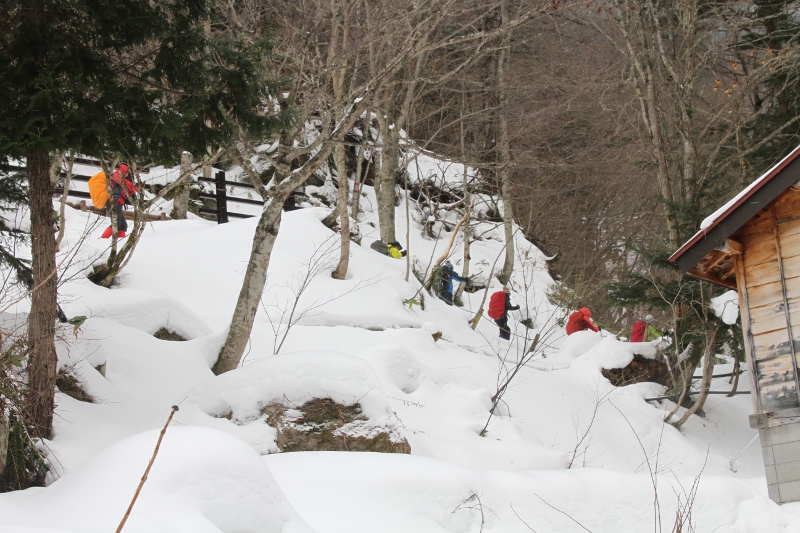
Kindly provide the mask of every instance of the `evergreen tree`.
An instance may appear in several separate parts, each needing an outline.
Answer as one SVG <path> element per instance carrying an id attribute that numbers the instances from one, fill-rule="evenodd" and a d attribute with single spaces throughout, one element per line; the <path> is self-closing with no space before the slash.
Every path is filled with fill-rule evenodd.
<path id="1" fill-rule="evenodd" d="M 38 437 L 50 437 L 57 361 L 53 337 L 57 294 L 52 198 L 55 184 L 50 180 L 50 154 L 66 151 L 102 157 L 110 153 L 123 154 L 126 158 L 173 159 L 179 148 L 197 152 L 227 141 L 233 133 L 228 120 L 234 116 L 243 127 L 266 132 L 278 121 L 264 113 L 272 90 L 261 76 L 258 60 L 263 56 L 264 42 L 246 49 L 235 39 L 215 40 L 213 4 L 208 0 L 133 1 L 129 0 L 7 0 L 0 7 L 0 161 L 18 158 L 26 160 L 31 219 L 32 275 L 33 290 L 28 328 L 29 349 L 27 411 Z"/>
<path id="2" fill-rule="evenodd" d="M 27 193 L 24 174 L 16 172 L 0 164 L 0 264 L 9 268 L 13 271 L 19 283 L 30 288 L 32 281 L 32 274 L 30 266 L 30 261 L 17 257 L 15 251 L 17 245 L 28 241 L 28 234 L 17 227 L 7 219 L 5 215 L 16 212 L 20 207 L 28 203 Z"/>

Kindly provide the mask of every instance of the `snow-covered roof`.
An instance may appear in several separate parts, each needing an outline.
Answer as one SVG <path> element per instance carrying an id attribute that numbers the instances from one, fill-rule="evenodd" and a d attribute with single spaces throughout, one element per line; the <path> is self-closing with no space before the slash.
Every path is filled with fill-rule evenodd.
<path id="1" fill-rule="evenodd" d="M 744 199 L 748 197 L 766 181 L 772 177 L 789 162 L 795 158 L 800 150 L 800 145 L 764 174 L 755 180 L 746 188 L 713 213 L 703 220 L 700 227 L 700 231 L 706 230 L 717 223 L 717 221 L 725 215 Z"/>
<path id="2" fill-rule="evenodd" d="M 670 257 L 670 261 L 677 263 L 684 272 L 688 271 L 709 252 L 719 245 L 723 244 L 726 239 L 776 198 L 785 190 L 800 179 L 800 145 L 737 195 L 705 219 L 697 233 Z"/>

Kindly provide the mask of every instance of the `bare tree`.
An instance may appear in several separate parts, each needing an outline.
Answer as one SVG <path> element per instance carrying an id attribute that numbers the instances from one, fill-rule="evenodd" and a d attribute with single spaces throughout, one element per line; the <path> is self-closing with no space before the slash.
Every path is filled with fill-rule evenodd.
<path id="1" fill-rule="evenodd" d="M 173 219 L 187 219 L 189 200 L 189 196 L 191 185 L 191 179 L 180 180 L 180 182 L 174 196 L 173 210 L 171 215 Z M 193 156 L 190 152 L 182 151 L 180 157 L 180 176 L 185 176 L 191 173 L 192 169 Z"/>
<path id="2" fill-rule="evenodd" d="M 501 283 L 505 284 L 510 280 L 514 267 L 515 252 L 513 230 L 513 204 L 510 171 L 511 160 L 507 113 L 509 112 L 508 105 L 507 69 L 511 53 L 510 41 L 512 32 L 506 32 L 502 38 L 502 44 L 498 54 L 497 69 L 497 83 L 499 98 L 499 102 L 497 110 L 498 122 L 499 179 L 501 186 L 503 205 L 503 217 L 505 240 L 505 258 L 502 271 L 498 278 Z M 508 0 L 502 0 L 500 8 L 501 26 L 505 27 L 508 23 Z"/>
<path id="3" fill-rule="evenodd" d="M 353 18 L 345 20 L 351 26 L 347 33 L 354 42 L 341 45 L 350 55 L 346 90 L 340 100 L 332 90 L 332 76 L 336 69 L 318 69 L 328 61 L 331 13 L 329 4 L 323 2 L 284 6 L 280 10 L 261 13 L 264 18 L 248 22 L 255 26 L 262 20 L 273 20 L 278 42 L 277 55 L 286 59 L 275 64 L 265 58 L 265 68 L 277 70 L 275 78 L 292 79 L 291 86 L 279 94 L 276 104 L 286 108 L 296 105 L 296 120 L 285 127 L 277 139 L 269 139 L 274 150 L 253 154 L 259 162 L 259 169 L 245 160 L 244 168 L 265 203 L 254 237 L 252 250 L 225 344 L 213 369 L 217 374 L 233 369 L 238 365 L 247 344 L 266 280 L 270 257 L 280 226 L 282 205 L 291 192 L 303 185 L 324 162 L 370 105 L 372 99 L 394 81 L 396 73 L 407 64 L 416 64 L 417 58 L 435 49 L 461 42 L 479 42 L 496 37 L 497 33 L 472 32 L 469 20 L 458 24 L 455 31 L 442 22 L 452 15 L 456 0 L 440 0 L 423 4 L 410 3 L 380 4 L 381 12 L 371 19 L 375 24 L 369 28 L 369 38 L 381 45 L 372 72 L 360 54 L 359 39 L 366 39 L 367 32 L 357 31 L 361 22 Z M 237 149 L 252 154 L 252 145 L 266 141 L 242 138 Z"/>

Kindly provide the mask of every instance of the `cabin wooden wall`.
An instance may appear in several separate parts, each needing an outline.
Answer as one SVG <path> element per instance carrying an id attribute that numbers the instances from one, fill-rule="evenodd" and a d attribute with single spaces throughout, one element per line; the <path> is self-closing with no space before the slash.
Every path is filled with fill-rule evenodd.
<path id="1" fill-rule="evenodd" d="M 740 267 L 744 271 L 737 274 L 740 292 L 746 289 L 746 294 L 739 295 L 748 308 L 749 320 L 742 319 L 751 336 L 749 348 L 754 383 L 757 389 L 757 411 L 765 413 L 800 407 L 798 392 L 797 360 L 800 355 L 800 192 L 790 189 L 745 225 L 736 235 L 743 248 Z"/>

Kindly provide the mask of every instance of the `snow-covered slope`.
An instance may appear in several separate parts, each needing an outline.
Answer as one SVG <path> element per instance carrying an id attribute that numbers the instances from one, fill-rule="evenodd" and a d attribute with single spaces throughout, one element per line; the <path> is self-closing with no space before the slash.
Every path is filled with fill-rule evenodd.
<path id="1" fill-rule="evenodd" d="M 727 533 L 800 531 L 800 504 L 779 507 L 768 500 L 758 442 L 741 455 L 733 473 L 728 462 L 756 435 L 747 425 L 750 398 L 714 396 L 706 403 L 706 418 L 693 417 L 680 431 L 662 422 L 666 406 L 643 401 L 664 391 L 654 383 L 613 388 L 600 372 L 601 367 L 623 366 L 648 348 L 585 331 L 566 338 L 560 328 L 546 338 L 544 354 L 520 371 L 482 437 L 503 360 L 514 361 L 529 346 L 534 333 L 519 323 L 529 317 L 544 331 L 560 312 L 545 299 L 550 280 L 542 253 L 519 236 L 512 300 L 523 307 L 512 318 L 512 342 L 498 340 L 496 326 L 484 318 L 474 332 L 467 323 L 479 306 L 484 293 L 465 294 L 461 309 L 426 295 L 424 309 L 403 302 L 419 296 L 420 285 L 412 273 L 406 282 L 406 262 L 377 254 L 368 247 L 378 236 L 374 192 L 365 186 L 362 246 L 354 246 L 347 280 L 337 282 L 329 274 L 338 255 L 337 236 L 319 222 L 326 210 L 308 209 L 285 213 L 270 267 L 268 284 L 242 368 L 217 378 L 209 370 L 224 339 L 250 249 L 255 219 L 219 225 L 200 219 L 151 223 L 114 289 L 99 288 L 76 273 L 104 253 L 103 226 L 94 215 L 68 209 L 63 257 L 74 256 L 59 293 L 67 315 L 89 317 L 79 330 L 65 329 L 59 363 L 81 377 L 96 403 L 83 403 L 59 393 L 54 436 L 45 449 L 53 471 L 46 488 L 0 495 L 0 531 L 113 531 L 126 509 L 173 403 L 180 406 L 125 531 L 321 532 L 654 531 L 654 501 L 657 493 L 663 529 L 671 531 L 677 509 L 695 494 L 692 515 L 697 531 Z M 411 445 L 412 455 L 345 452 L 302 452 L 273 454 L 275 434 L 258 408 L 281 395 L 294 402 L 321 396 L 360 402 L 372 420 L 402 434 Z M 473 244 L 471 270 L 485 280 L 503 247 L 502 226 L 483 221 L 476 230 L 484 239 Z M 442 252 L 450 235 L 439 223 L 440 239 L 422 238 L 418 223 L 411 221 L 408 248 L 417 269 L 424 271 Z M 185 342 L 160 341 L 151 335 L 164 326 L 190 339 Z M 288 314 L 304 277 L 312 276 L 287 330 Z M 396 210 L 398 237 L 405 236 L 406 212 L 403 203 Z M 461 244 L 458 238 L 451 258 L 460 270 Z M 713 385 L 725 390 L 725 378 Z"/>

